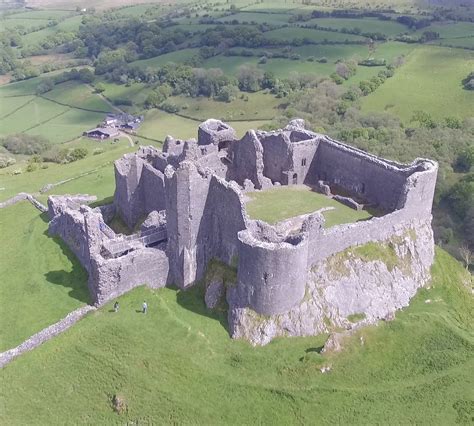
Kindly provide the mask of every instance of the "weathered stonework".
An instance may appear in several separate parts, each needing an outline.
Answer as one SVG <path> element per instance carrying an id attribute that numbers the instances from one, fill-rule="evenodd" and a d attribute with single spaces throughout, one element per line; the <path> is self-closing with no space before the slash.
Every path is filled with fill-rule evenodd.
<path id="1" fill-rule="evenodd" d="M 143 147 L 136 153 L 126 155 L 115 163 L 116 188 L 113 205 L 92 209 L 68 197 L 50 197 L 48 204 L 51 218 L 50 232 L 61 236 L 89 272 L 89 287 L 95 302 L 99 305 L 143 283 L 156 288 L 172 283 L 184 289 L 203 278 L 209 261 L 215 259 L 237 268 L 237 282 L 226 289 L 231 337 L 247 339 L 254 344 L 265 344 L 277 336 L 305 336 L 329 331 L 333 328 L 349 328 L 388 317 L 407 304 L 416 291 L 428 281 L 434 246 L 430 224 L 437 163 L 419 158 L 409 165 L 381 159 L 320 134 L 305 130 L 303 120 L 294 120 L 283 130 L 268 132 L 250 130 L 240 141 L 230 126 L 217 120 L 208 120 L 199 126 L 197 140 L 182 141 L 167 136 L 162 153 L 152 147 Z M 273 186 L 305 184 L 355 209 L 368 205 L 382 212 L 381 216 L 365 221 L 325 228 L 321 211 L 287 220 L 273 226 L 263 222 L 251 220 L 246 213 L 244 193 L 253 189 L 262 190 Z M 120 215 L 130 228 L 141 226 L 139 232 L 131 236 L 118 235 L 105 224 L 115 215 Z M 212 307 L 222 296 L 223 286 L 213 284 L 207 288 L 206 303 Z"/>

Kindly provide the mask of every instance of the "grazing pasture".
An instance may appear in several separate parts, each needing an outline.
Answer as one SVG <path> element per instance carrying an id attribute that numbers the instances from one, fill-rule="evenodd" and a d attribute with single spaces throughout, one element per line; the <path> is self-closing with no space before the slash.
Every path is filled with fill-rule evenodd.
<path id="1" fill-rule="evenodd" d="M 264 37 L 269 40 L 287 41 L 297 39 L 307 39 L 314 43 L 341 42 L 349 41 L 358 42 L 365 42 L 365 37 L 349 34 L 345 34 L 337 32 L 332 32 L 306 28 L 294 27 L 287 27 L 265 32 Z"/>
<path id="2" fill-rule="evenodd" d="M 0 352 L 14 347 L 30 336 L 64 317 L 73 310 L 89 302 L 87 283 L 87 274 L 78 261 L 64 243 L 47 235 L 47 216 L 41 214 L 28 202 L 22 202 L 16 205 L 0 210 L 0 233 L 4 242 L 0 259 L 0 269 L 3 275 L 0 285 L 0 299 L 2 303 L 0 311 Z"/>
<path id="3" fill-rule="evenodd" d="M 257 13 L 253 12 L 241 11 L 241 12 L 233 14 L 220 18 L 219 21 L 224 22 L 233 21 L 237 21 L 240 23 L 255 23 L 260 24 L 264 23 L 278 25 L 288 24 L 291 14 L 277 13 Z"/>
<path id="4" fill-rule="evenodd" d="M 104 166 L 113 168 L 113 162 L 127 152 L 133 152 L 137 148 L 129 146 L 128 141 L 122 140 L 120 143 L 102 142 L 89 141 L 86 146 L 89 151 L 89 155 L 84 159 L 67 164 L 60 164 L 48 163 L 48 168 L 44 169 L 39 169 L 32 172 L 25 172 L 24 167 L 27 163 L 18 163 L 5 169 L 0 169 L 0 176 L 1 186 L 3 189 L 0 193 L 0 202 L 10 198 L 20 192 L 37 192 L 47 184 L 54 183 L 72 178 L 76 178 L 80 175 Z M 97 195 L 101 197 L 105 195 L 99 186 L 83 188 L 91 192 L 88 192 L 93 195 Z M 105 152 L 98 155 L 92 155 L 93 148 L 104 147 Z M 18 169 L 23 170 L 23 174 L 15 175 L 11 173 Z M 85 146 L 82 144 L 65 144 L 65 147 Z M 81 192 L 80 186 L 75 188 L 75 192 Z M 107 192 L 107 196 L 112 195 Z"/>
<path id="5" fill-rule="evenodd" d="M 282 101 L 269 94 L 259 92 L 257 93 L 249 93 L 238 97 L 233 101 L 228 103 L 224 102 L 215 101 L 211 99 L 202 97 L 198 98 L 187 98 L 182 96 L 170 98 L 170 102 L 180 106 L 182 108 L 180 112 L 182 114 L 203 121 L 210 117 L 221 119 L 224 121 L 241 120 L 249 120 L 260 119 L 271 120 L 274 116 L 278 114 L 278 106 Z"/>
<path id="6" fill-rule="evenodd" d="M 408 27 L 395 21 L 384 21 L 374 18 L 363 18 L 359 19 L 341 18 L 318 18 L 305 22 L 305 24 L 315 24 L 321 27 L 330 28 L 338 30 L 344 29 L 352 29 L 357 28 L 363 33 L 380 33 L 389 36 L 393 36 L 399 34 L 404 33 L 409 31 Z"/>
<path id="7" fill-rule="evenodd" d="M 264 347 L 251 347 L 248 343 L 229 339 L 225 311 L 207 311 L 203 301 L 203 288 L 199 287 L 186 291 L 171 289 L 149 290 L 143 286 L 119 298 L 119 313 L 112 312 L 112 302 L 84 318 L 63 334 L 15 360 L 0 372 L 3 382 L 10 386 L 0 388 L 0 401 L 4 422 L 25 424 L 76 421 L 83 423 L 193 423 L 197 420 L 207 424 L 289 424 L 318 422 L 324 424 L 384 424 L 389 423 L 406 424 L 423 423 L 440 424 L 469 423 L 471 415 L 468 401 L 474 382 L 471 372 L 474 367 L 472 324 L 473 301 L 463 284 L 468 278 L 461 266 L 443 251 L 438 250 L 430 289 L 421 289 L 408 308 L 396 314 L 396 320 L 361 329 L 347 342 L 344 353 L 322 355 L 320 351 L 326 336 L 278 339 Z M 144 299 L 149 305 L 147 316 L 138 312 Z M 330 372 L 322 375 L 320 368 L 330 365 Z M 124 409 L 117 408 L 119 400 Z"/>
<path id="8" fill-rule="evenodd" d="M 472 115 L 474 104 L 472 93 L 462 88 L 461 82 L 474 68 L 474 53 L 467 50 L 445 48 L 430 46 L 423 46 L 415 49 L 407 58 L 406 64 L 398 70 L 392 78 L 388 80 L 373 93 L 362 100 L 362 111 L 387 111 L 397 115 L 408 123 L 414 111 L 421 110 L 430 114 L 436 119 L 442 119 L 447 116 L 462 118 Z"/>
<path id="9" fill-rule="evenodd" d="M 168 53 L 148 59 L 140 60 L 133 62 L 133 64 L 141 68 L 145 69 L 148 67 L 157 68 L 171 62 L 176 63 L 181 63 L 191 58 L 198 53 L 199 49 L 195 48 L 189 48 Z"/>

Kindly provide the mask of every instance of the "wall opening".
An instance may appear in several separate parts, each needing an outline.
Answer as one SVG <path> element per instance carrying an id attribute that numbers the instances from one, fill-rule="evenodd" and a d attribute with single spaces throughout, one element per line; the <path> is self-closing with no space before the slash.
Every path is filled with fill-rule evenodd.
<path id="1" fill-rule="evenodd" d="M 293 184 L 297 184 L 297 173 L 294 173 L 292 178 L 292 182 Z"/>
<path id="2" fill-rule="evenodd" d="M 306 160 L 307 162 L 306 158 L 303 158 L 301 164 L 303 167 L 306 166 Z"/>

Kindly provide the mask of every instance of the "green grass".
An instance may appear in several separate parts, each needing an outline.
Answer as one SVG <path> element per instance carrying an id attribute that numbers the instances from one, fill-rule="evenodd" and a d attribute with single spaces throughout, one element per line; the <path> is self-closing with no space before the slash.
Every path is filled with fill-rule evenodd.
<path id="1" fill-rule="evenodd" d="M 470 37 L 464 37 L 438 40 L 434 43 L 442 46 L 455 47 L 463 48 L 474 49 L 474 37 L 472 36 Z"/>
<path id="2" fill-rule="evenodd" d="M 0 171 L 0 177 L 1 187 L 4 188 L 0 193 L 0 201 L 3 201 L 11 197 L 20 192 L 37 192 L 44 186 L 49 183 L 53 183 L 81 175 L 81 174 L 95 169 L 104 166 L 110 170 L 101 171 L 102 176 L 108 176 L 113 167 L 112 162 L 121 157 L 124 153 L 133 151 L 136 149 L 131 147 L 124 141 L 119 144 L 110 145 L 109 149 L 101 155 L 90 155 L 84 159 L 66 165 L 54 164 L 48 164 L 48 169 L 42 169 L 32 172 L 25 172 L 19 175 L 10 174 L 17 169 L 24 169 L 25 163 L 18 163 Z M 91 194 L 101 197 L 113 195 L 108 188 L 104 195 L 103 188 L 96 181 L 83 186 L 77 181 L 71 181 L 66 188 L 68 193 L 88 192 Z M 60 186 L 49 193 L 61 193 L 64 187 Z M 97 147 L 102 147 L 103 145 L 96 144 Z M 72 148 L 72 143 L 68 145 Z"/>
<path id="3" fill-rule="evenodd" d="M 188 291 L 137 289 L 120 298 L 120 312 L 111 312 L 111 304 L 79 321 L 73 328 L 29 353 L 24 354 L 1 371 L 2 382 L 10 384 L 0 388 L 0 403 L 2 407 L 2 421 L 7 424 L 91 423 L 98 424 L 126 423 L 163 424 L 312 424 L 416 424 L 439 424 L 470 423 L 472 415 L 473 359 L 472 299 L 460 282 L 466 278 L 459 264 L 442 251 L 438 251 L 431 290 L 421 290 L 407 309 L 399 313 L 394 321 L 363 329 L 351 340 L 343 353 L 338 355 L 322 355 L 318 353 L 325 336 L 306 338 L 281 338 L 262 348 L 254 348 L 244 342 L 230 340 L 225 328 L 225 313 L 206 311 L 199 288 Z M 114 413 L 112 403 L 115 394 L 125 399 L 127 410 L 121 414 Z M 145 298 L 150 310 L 146 316 L 136 312 Z M 320 365 L 331 365 L 330 373 L 320 374 Z M 429 298 L 434 302 L 428 304 L 423 302 Z"/>
<path id="4" fill-rule="evenodd" d="M 43 26 L 48 25 L 49 21 L 45 19 L 33 19 L 13 18 L 8 19 L 0 19 L 0 26 L 7 30 L 18 28 L 23 28 L 29 30 Z"/>
<path id="5" fill-rule="evenodd" d="M 88 130 L 97 126 L 104 118 L 104 114 L 80 110 L 66 108 L 66 112 L 63 114 L 39 126 L 27 131 L 27 134 L 43 136 L 54 144 L 62 143 L 76 139 L 82 135 L 84 131 Z"/>
<path id="6" fill-rule="evenodd" d="M 30 10 L 32 11 L 27 11 L 13 14 L 8 17 L 8 19 L 16 19 L 20 18 L 34 20 L 39 19 L 43 19 L 52 20 L 69 16 L 72 14 L 71 11 L 57 10 Z"/>
<path id="7" fill-rule="evenodd" d="M 70 81 L 55 86 L 53 90 L 44 94 L 43 96 L 48 99 L 62 103 L 72 107 L 82 108 L 97 111 L 109 112 L 113 110 L 100 96 L 94 93 L 92 88 L 84 84 L 74 81 Z"/>
<path id="8" fill-rule="evenodd" d="M 66 112 L 69 108 L 55 104 L 40 98 L 36 98 L 31 102 L 7 117 L 0 119 L 0 134 L 5 135 L 12 134 L 25 131 L 30 128 L 38 125 L 57 116 L 62 113 Z M 26 99 L 22 97 L 21 99 Z"/>
<path id="9" fill-rule="evenodd" d="M 3 243 L 0 265 L 2 276 L 0 287 L 0 298 L 2 305 L 0 312 L 0 351 L 14 347 L 33 334 L 64 317 L 68 313 L 89 301 L 87 286 L 87 275 L 65 244 L 46 235 L 47 225 L 45 215 L 41 215 L 29 202 L 22 203 L 0 210 L 0 231 Z"/>
<path id="10" fill-rule="evenodd" d="M 11 114 L 18 109 L 24 106 L 33 99 L 33 96 L 26 96 L 24 97 L 9 98 L 8 101 L 0 100 L 0 122 L 7 115 Z"/>
<path id="11" fill-rule="evenodd" d="M 439 33 L 440 39 L 451 39 L 461 37 L 474 37 L 474 23 L 464 22 L 445 22 L 441 23 L 437 23 L 433 24 L 428 27 L 418 30 L 413 34 L 420 36 L 426 31 L 433 31 Z"/>
<path id="12" fill-rule="evenodd" d="M 280 14 L 261 13 L 249 12 L 243 11 L 238 13 L 227 16 L 219 19 L 219 21 L 229 21 L 236 20 L 240 23 L 248 23 L 255 22 L 258 24 L 264 23 L 277 25 L 280 24 L 288 24 L 288 21 L 292 14 L 288 14 L 278 13 Z"/>
<path id="13" fill-rule="evenodd" d="M 340 203 L 321 194 L 311 191 L 307 186 L 282 186 L 284 187 L 274 188 L 269 190 L 252 192 L 246 194 L 252 199 L 246 203 L 247 212 L 252 219 L 259 219 L 272 224 L 288 218 L 310 213 L 325 207 L 334 207 L 334 210 L 327 211 L 323 213 L 326 220 L 325 225 L 326 228 L 340 224 L 346 223 L 350 223 L 370 218 L 372 216 L 366 211 L 356 211 Z"/>
<path id="14" fill-rule="evenodd" d="M 368 32 L 378 32 L 389 36 L 393 36 L 398 34 L 407 32 L 409 28 L 395 21 L 384 21 L 374 18 L 353 19 L 339 18 L 317 18 L 309 21 L 304 24 L 315 24 L 321 27 L 330 28 L 340 30 L 344 28 L 348 29 L 359 28 L 363 33 Z"/>
<path id="15" fill-rule="evenodd" d="M 407 58 L 406 64 L 395 72 L 395 76 L 388 80 L 373 93 L 362 100 L 362 108 L 363 112 L 382 111 L 386 110 L 400 117 L 407 123 L 417 109 L 429 112 L 436 120 L 448 116 L 455 116 L 462 118 L 472 115 L 474 101 L 471 92 L 462 89 L 461 81 L 474 68 L 474 53 L 465 50 L 424 46 L 415 49 Z"/>
<path id="16" fill-rule="evenodd" d="M 296 39 L 308 38 L 310 40 L 314 42 L 334 41 L 343 42 L 347 40 L 352 41 L 362 41 L 366 39 L 363 37 L 350 34 L 345 34 L 334 32 L 330 32 L 313 29 L 300 28 L 296 27 L 287 27 L 266 32 L 263 36 L 267 39 L 285 41 Z"/>
<path id="17" fill-rule="evenodd" d="M 163 141 L 167 135 L 182 139 L 197 138 L 198 127 L 201 121 L 198 119 L 192 120 L 171 114 L 162 111 L 156 110 L 150 110 L 145 113 L 145 119 L 142 125 L 138 131 L 137 139 L 144 145 L 151 143 L 144 139 L 140 140 L 140 135 L 161 141 Z M 235 129 L 238 136 L 241 137 L 250 129 L 257 129 L 264 125 L 269 123 L 269 120 L 255 120 L 250 121 L 228 122 Z M 187 112 L 183 111 L 184 115 Z"/>
<path id="18" fill-rule="evenodd" d="M 144 69 L 148 67 L 157 68 L 171 62 L 176 63 L 181 63 L 197 54 L 199 49 L 195 48 L 191 48 L 187 49 L 184 49 L 168 53 L 148 59 L 136 61 L 132 64 Z"/>
<path id="19" fill-rule="evenodd" d="M 180 113 L 203 121 L 211 117 L 226 120 L 242 120 L 265 119 L 271 119 L 278 114 L 278 105 L 282 102 L 271 95 L 261 92 L 256 93 L 247 93 L 243 94 L 247 100 L 242 99 L 239 97 L 235 100 L 229 103 L 215 101 L 209 98 L 199 97 L 201 98 L 173 97 L 169 101 L 186 108 L 181 110 Z"/>

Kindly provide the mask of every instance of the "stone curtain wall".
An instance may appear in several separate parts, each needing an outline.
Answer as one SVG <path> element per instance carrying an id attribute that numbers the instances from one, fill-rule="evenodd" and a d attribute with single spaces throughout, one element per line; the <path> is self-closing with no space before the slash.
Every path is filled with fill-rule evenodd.
<path id="1" fill-rule="evenodd" d="M 165 247 L 147 248 L 136 250 L 124 256 L 114 259 L 105 259 L 99 256 L 94 256 L 91 262 L 91 268 L 89 278 L 89 286 L 93 291 L 95 303 L 100 305 L 127 292 L 136 287 L 145 284 L 152 288 L 158 288 L 163 287 L 170 282 L 169 275 L 169 264 L 167 255 L 165 251 Z"/>

